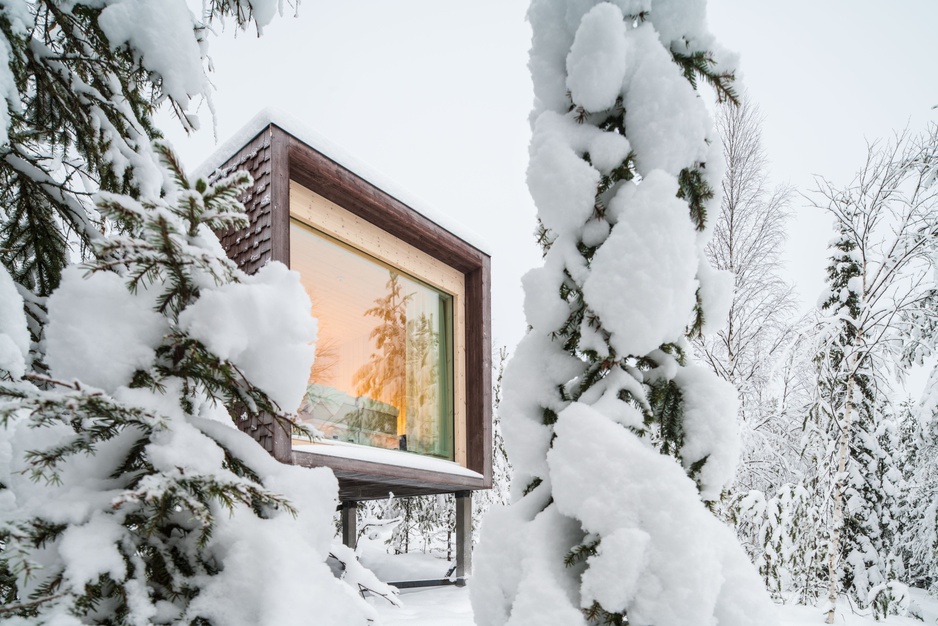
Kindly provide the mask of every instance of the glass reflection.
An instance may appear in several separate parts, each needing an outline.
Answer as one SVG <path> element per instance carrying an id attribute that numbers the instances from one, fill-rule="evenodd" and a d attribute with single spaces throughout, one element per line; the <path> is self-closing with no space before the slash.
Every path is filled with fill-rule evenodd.
<path id="1" fill-rule="evenodd" d="M 312 313 L 320 325 L 316 361 L 312 369 L 305 399 L 299 410 L 300 419 L 321 431 L 327 439 L 409 451 L 453 460 L 452 297 L 297 222 L 291 224 L 291 268 L 298 270 L 313 304 Z"/>

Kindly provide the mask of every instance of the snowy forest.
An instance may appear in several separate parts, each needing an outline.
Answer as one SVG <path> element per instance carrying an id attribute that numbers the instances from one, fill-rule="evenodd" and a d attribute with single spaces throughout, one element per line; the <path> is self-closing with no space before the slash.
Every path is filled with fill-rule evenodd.
<path id="1" fill-rule="evenodd" d="M 533 230 L 542 260 L 522 278 L 526 332 L 517 346 L 493 346 L 493 488 L 473 495 L 474 559 L 468 587 L 399 592 L 387 572 L 439 563 L 441 579 L 454 559 L 456 518 L 453 494 L 368 501 L 358 506 L 358 550 L 342 546 L 337 481 L 331 470 L 281 464 L 234 425 L 267 415 L 296 438 L 318 436 L 295 420 L 316 356 L 317 323 L 297 273 L 274 261 L 248 276 L 227 258 L 215 233 L 247 223 L 239 198 L 252 182 L 242 171 L 208 181 L 191 174 L 165 137 L 164 120 L 194 134 L 224 107 L 212 97 L 210 42 L 226 28 L 254 38 L 293 9 L 276 0 L 68 0 L 11 0 L 0 5 L 0 378 L 0 622 L 11 626 L 96 624 L 521 626 L 527 624 L 646 626 L 938 623 L 938 125 L 908 126 L 868 142 L 851 180 L 818 177 L 810 189 L 775 184 L 763 135 L 764 116 L 737 69 L 739 59 L 710 33 L 704 0 L 532 0 L 526 14 L 532 34 L 528 64 L 534 91 L 526 182 L 537 211 Z M 832 224 L 823 291 L 805 313 L 781 254 L 798 237 L 795 206 L 808 205 Z M 374 370 L 399 367 L 390 354 L 372 356 Z"/>

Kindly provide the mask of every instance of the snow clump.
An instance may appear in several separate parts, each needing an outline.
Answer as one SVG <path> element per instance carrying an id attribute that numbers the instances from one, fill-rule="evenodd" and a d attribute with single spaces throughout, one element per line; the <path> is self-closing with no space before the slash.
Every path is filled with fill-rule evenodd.
<path id="1" fill-rule="evenodd" d="M 252 382 L 264 391 L 284 410 L 293 411 L 298 407 L 306 391 L 308 376 L 315 355 L 316 320 L 310 317 L 310 300 L 299 280 L 299 274 L 278 263 L 269 263 L 254 275 L 244 277 L 240 283 L 231 283 L 204 293 L 199 300 L 182 312 L 179 317 L 180 328 L 201 341 L 214 353 L 236 365 Z"/>
<path id="2" fill-rule="evenodd" d="M 169 328 L 166 318 L 154 310 L 156 306 L 156 295 L 142 290 L 135 294 L 129 292 L 122 277 L 114 273 L 100 272 L 86 276 L 83 269 L 73 266 L 64 269 L 59 287 L 48 300 L 49 321 L 46 331 L 46 357 L 53 377 L 64 382 L 76 380 L 110 392 L 129 384 L 135 371 L 148 369 L 155 359 L 156 349 Z"/>
<path id="3" fill-rule="evenodd" d="M 696 277 L 698 266 L 694 227 L 688 218 L 687 203 L 676 197 L 678 186 L 675 178 L 657 169 L 648 175 L 640 185 L 627 187 L 621 192 L 624 198 L 614 197 L 612 205 L 621 204 L 623 208 L 615 210 L 618 220 L 607 240 L 594 257 L 591 274 L 584 284 L 583 291 L 589 306 L 603 318 L 606 327 L 612 334 L 610 342 L 619 355 L 636 355 L 647 354 L 671 338 L 681 336 L 689 321 L 690 312 L 694 306 L 698 283 Z"/>
<path id="4" fill-rule="evenodd" d="M 567 84 L 574 102 L 589 111 L 599 111 L 611 108 L 620 94 L 621 86 L 626 70 L 626 27 L 621 10 L 613 4 L 601 3 L 592 8 L 583 18 L 575 36 L 574 41 L 566 60 Z"/>
<path id="5" fill-rule="evenodd" d="M 29 355 L 30 339 L 23 308 L 24 302 L 6 268 L 0 263 L 0 371 L 5 371 L 14 379 L 20 379 L 24 374 Z"/>

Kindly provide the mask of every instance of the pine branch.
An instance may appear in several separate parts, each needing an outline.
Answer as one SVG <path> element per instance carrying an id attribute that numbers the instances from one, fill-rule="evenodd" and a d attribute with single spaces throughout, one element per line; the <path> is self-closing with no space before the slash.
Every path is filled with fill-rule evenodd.
<path id="1" fill-rule="evenodd" d="M 678 177 L 679 187 L 677 197 L 687 201 L 692 218 L 698 231 L 702 231 L 706 228 L 707 216 L 706 203 L 713 199 L 714 192 L 707 182 L 702 171 L 706 165 L 702 163 L 698 163 L 692 168 L 686 168 L 681 171 Z"/>
<path id="2" fill-rule="evenodd" d="M 589 608 L 582 609 L 584 616 L 590 624 L 601 626 L 628 626 L 629 622 L 627 616 L 622 613 L 613 613 L 605 610 L 598 602 L 595 601 Z"/>
<path id="3" fill-rule="evenodd" d="M 734 72 L 716 72 L 713 68 L 717 63 L 709 51 L 697 51 L 686 54 L 671 48 L 672 60 L 681 68 L 684 76 L 696 91 L 698 86 L 697 79 L 701 78 L 713 87 L 717 95 L 718 103 L 730 102 L 735 105 L 739 105 L 739 97 L 734 87 L 735 76 Z"/>
<path id="4" fill-rule="evenodd" d="M 41 597 L 25 602 L 16 603 L 10 602 L 5 603 L 4 606 L 0 606 L 0 615 L 9 614 L 24 615 L 35 615 L 35 609 L 41 605 L 64 597 L 69 594 L 63 593 Z"/>
<path id="5" fill-rule="evenodd" d="M 543 480 L 539 477 L 534 477 L 530 482 L 525 488 L 522 495 L 526 496 L 533 492 L 536 488 L 542 484 Z"/>
<path id="6" fill-rule="evenodd" d="M 598 548 L 601 542 L 600 538 L 595 540 L 575 546 L 564 558 L 564 563 L 567 568 L 581 563 L 592 557 L 597 556 L 598 552 Z"/>
<path id="7" fill-rule="evenodd" d="M 99 392 L 87 392 L 81 389 L 65 392 L 57 390 L 45 391 L 0 383 L 0 398 L 7 399 L 0 407 L 0 423 L 6 425 L 11 418 L 22 412 L 27 412 L 30 428 L 43 428 L 63 423 L 75 431 L 75 436 L 65 443 L 40 450 L 28 450 L 24 456 L 28 464 L 30 477 L 34 480 L 44 479 L 50 482 L 58 482 L 60 465 L 70 457 L 79 454 L 92 455 L 101 443 L 112 439 L 129 428 L 136 428 L 144 437 L 165 426 L 165 419 L 140 409 L 119 404 Z"/>
<path id="8" fill-rule="evenodd" d="M 671 380 L 661 380 L 651 383 L 648 399 L 655 422 L 659 427 L 661 453 L 678 456 L 684 443 L 682 394 L 680 388 Z"/>

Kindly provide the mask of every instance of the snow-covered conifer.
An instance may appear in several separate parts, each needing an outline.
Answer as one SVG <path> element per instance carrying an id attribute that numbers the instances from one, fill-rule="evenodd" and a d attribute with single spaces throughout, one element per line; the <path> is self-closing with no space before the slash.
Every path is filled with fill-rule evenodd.
<path id="1" fill-rule="evenodd" d="M 907 485 L 901 509 L 899 546 L 906 572 L 906 581 L 910 584 L 927 590 L 938 596 L 938 370 L 934 370 L 929 378 L 922 401 L 915 406 L 908 406 L 902 424 L 902 465 Z"/>
<path id="2" fill-rule="evenodd" d="M 286 426 L 309 371 L 313 330 L 308 303 L 295 277 L 277 264 L 246 278 L 228 261 L 211 231 L 239 220 L 235 198 L 247 180 L 240 176 L 190 185 L 167 149 L 153 149 L 155 109 L 167 105 L 188 130 L 199 124 L 190 104 L 211 94 L 205 72 L 208 39 L 214 20 L 230 19 L 236 27 L 262 29 L 283 7 L 277 0 L 212 0 L 197 18 L 186 2 L 11 0 L 0 7 L 0 353 L 0 619 L 5 623 L 219 624 L 306 623 L 311 612 L 330 623 L 364 623 L 369 612 L 326 568 L 337 485 L 329 472 L 304 472 L 279 464 L 232 426 L 232 418 L 270 413 Z"/>
<path id="3" fill-rule="evenodd" d="M 819 301 L 822 309 L 822 345 L 817 356 L 819 398 L 812 412 L 819 482 L 831 496 L 827 514 L 819 516 L 827 521 L 829 602 L 827 623 L 833 623 L 837 598 L 844 591 L 865 607 L 876 601 L 878 611 L 889 611 L 889 598 L 900 598 L 892 583 L 898 575 L 896 536 L 903 482 L 897 459 L 899 434 L 891 403 L 891 374 L 901 378 L 911 365 L 934 353 L 938 332 L 938 288 L 934 272 L 938 251 L 938 185 L 934 185 L 938 159 L 938 130 L 934 127 L 924 136 L 898 135 L 892 143 L 871 145 L 864 165 L 851 184 L 841 189 L 826 181 L 819 181 L 817 205 L 833 215 L 836 235 L 831 244 L 827 289 Z"/>
<path id="4" fill-rule="evenodd" d="M 45 351 L 49 375 L 28 374 L 22 366 L 24 315 L 0 325 L 0 344 L 14 344 L 0 374 L 0 592 L 4 623 L 223 624 L 303 624 L 313 612 L 329 623 L 364 624 L 371 611 L 325 564 L 332 538 L 330 517 L 337 500 L 337 482 L 329 470 L 306 470 L 276 462 L 231 420 L 266 413 L 290 429 L 291 421 L 281 408 L 299 405 L 312 361 L 316 328 L 299 277 L 280 264 L 270 264 L 253 276 L 244 276 L 224 254 L 213 232 L 244 222 L 236 197 L 251 180 L 241 172 L 211 184 L 190 184 L 167 148 L 163 154 L 178 187 L 168 186 L 163 199 L 138 201 L 128 196 L 100 192 L 96 208 L 124 232 L 94 241 L 94 258 L 82 266 L 67 268 L 48 301 Z"/>
<path id="5" fill-rule="evenodd" d="M 87 246 L 101 237 L 101 218 L 88 201 L 91 193 L 98 190 L 148 198 L 159 194 L 164 182 L 151 142 L 160 135 L 152 119 L 158 106 L 169 106 L 187 129 L 197 129 L 199 121 L 189 104 L 210 94 L 205 70 L 209 30 L 214 20 L 230 18 L 238 27 L 264 26 L 279 12 L 279 0 L 215 0 L 207 5 L 204 17 L 194 16 L 185 0 L 170 0 L 154 3 L 135 0 L 59 2 L 55 0 L 13 0 L 0 7 L 0 158 L 0 260 L 18 284 L 41 296 L 48 296 L 57 285 L 75 244 Z M 28 303 L 33 314 L 41 318 L 40 305 Z"/>
<path id="6" fill-rule="evenodd" d="M 490 514 L 483 527 L 471 589 L 477 624 L 652 624 L 667 626 L 717 621 L 722 625 L 773 623 L 772 606 L 732 532 L 714 517 L 704 503 L 717 501 L 733 474 L 738 452 L 735 390 L 706 368 L 691 363 L 689 339 L 726 317 L 732 278 L 711 268 L 703 252 L 710 234 L 708 212 L 715 211 L 722 167 L 719 146 L 696 86 L 708 82 L 721 98 L 734 99 L 731 69 L 717 61 L 719 52 L 705 25 L 704 2 L 693 0 L 633 2 L 535 0 L 528 11 L 534 33 L 530 60 L 536 99 L 527 183 L 537 205 L 544 265 L 524 276 L 525 310 L 530 329 L 506 368 L 501 418 L 513 468 L 512 505 Z"/>
<path id="7" fill-rule="evenodd" d="M 815 517 L 814 490 L 800 483 L 782 485 L 771 498 L 767 499 L 761 491 L 753 490 L 747 494 L 739 494 L 730 505 L 732 516 L 742 537 L 752 537 L 753 544 L 744 544 L 758 569 L 767 588 L 775 600 L 783 602 L 793 598 L 804 604 L 812 604 L 819 594 L 820 585 L 819 578 L 823 565 L 819 550 L 818 521 Z"/>

